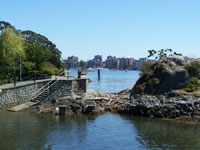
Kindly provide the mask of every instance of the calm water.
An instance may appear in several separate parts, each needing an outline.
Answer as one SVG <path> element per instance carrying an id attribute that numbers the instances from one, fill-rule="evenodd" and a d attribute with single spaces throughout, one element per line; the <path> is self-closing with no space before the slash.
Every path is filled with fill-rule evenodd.
<path id="1" fill-rule="evenodd" d="M 100 90 L 100 91 L 113 93 L 114 92 L 120 92 L 120 91 L 130 87 L 132 87 L 139 77 L 140 71 L 127 71 L 127 72 L 123 70 L 101 70 L 101 78 L 99 82 L 98 80 L 98 76 L 97 71 L 92 72 L 88 72 L 87 77 L 88 78 L 93 81 L 90 84 L 89 82 L 88 88 L 91 89 Z M 71 70 L 70 73 L 72 75 L 76 77 L 77 77 L 77 70 Z"/>
<path id="2" fill-rule="evenodd" d="M 4 111 L 0 111 L 0 150 L 138 150 L 200 150 L 200 125 L 186 124 L 155 119 L 150 118 L 136 117 L 129 115 L 105 114 L 97 116 L 82 115 L 64 116 L 45 115 L 27 112 L 20 112 L 16 113 Z M 88 73 L 88 77 L 93 81 L 89 86 L 90 89 L 99 89 L 106 92 L 117 92 L 133 85 L 136 80 L 139 76 L 139 72 L 135 71 L 102 71 L 101 77 L 103 77 L 99 83 L 96 78 L 97 73 L 93 72 Z"/>
<path id="3" fill-rule="evenodd" d="M 51 115 L 43 115 L 34 113 L 22 112 L 17 113 L 7 112 L 0 112 L 0 149 L 3 150 L 138 150 L 136 149 L 143 150 L 151 149 L 158 150 L 166 149 L 173 150 L 181 150 L 200 149 L 200 129 L 199 125 L 193 125 L 177 123 L 155 119 L 130 116 L 122 116 L 114 114 L 106 114 L 98 116 L 92 116 L 80 115 L 62 117 Z"/>

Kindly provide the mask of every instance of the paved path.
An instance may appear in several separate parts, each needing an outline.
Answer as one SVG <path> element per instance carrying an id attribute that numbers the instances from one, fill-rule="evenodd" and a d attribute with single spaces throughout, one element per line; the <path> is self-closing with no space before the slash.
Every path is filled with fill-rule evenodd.
<path id="1" fill-rule="evenodd" d="M 26 85 L 33 84 L 34 83 L 33 79 L 32 81 L 27 81 L 17 82 L 15 87 L 14 84 L 14 83 L 0 85 L 0 89 L 5 89 L 17 87 Z M 52 77 L 48 79 L 36 80 L 36 83 L 41 82 L 53 80 L 56 80 L 56 77 L 54 76 L 52 76 Z M 72 79 L 71 75 L 70 77 L 62 76 L 57 76 L 58 81 L 59 80 L 68 80 Z"/>
<path id="2" fill-rule="evenodd" d="M 28 102 L 21 104 L 7 109 L 7 110 L 16 112 L 21 110 L 26 109 L 30 107 L 39 103 L 40 102 Z M 15 87 L 13 83 L 9 84 L 5 84 L 0 86 L 0 89 L 5 89 L 17 87 L 31 84 L 34 84 L 34 81 L 25 81 L 21 82 L 18 82 Z M 56 76 L 58 77 L 53 76 L 52 77 L 48 79 L 38 80 L 37 79 L 36 83 L 47 81 L 48 83 L 48 81 L 57 80 L 75 80 L 73 79 L 77 80 L 72 76 Z"/>

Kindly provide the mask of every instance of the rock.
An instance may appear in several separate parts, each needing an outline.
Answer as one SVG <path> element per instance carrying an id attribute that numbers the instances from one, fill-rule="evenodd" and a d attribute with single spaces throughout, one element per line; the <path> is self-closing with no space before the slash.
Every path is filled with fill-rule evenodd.
<path id="1" fill-rule="evenodd" d="M 119 92 L 118 94 L 122 94 L 127 95 L 125 94 L 130 94 L 131 92 L 132 87 L 130 88 L 128 88 Z"/>
<path id="2" fill-rule="evenodd" d="M 83 113 L 91 113 L 94 109 L 95 111 L 95 104 L 93 102 L 89 101 L 90 102 L 86 102 L 85 109 L 84 107 Z"/>
<path id="3" fill-rule="evenodd" d="M 150 69 L 152 70 L 142 75 L 136 83 L 134 87 L 132 88 L 131 92 L 131 96 L 138 94 L 148 94 L 152 95 L 163 94 L 168 93 L 174 90 L 181 89 L 186 87 L 190 80 L 190 77 L 188 72 L 185 68 L 184 70 L 184 65 L 186 65 L 191 61 L 187 58 L 182 56 L 172 56 L 174 57 L 170 57 L 163 59 L 152 65 Z"/>
<path id="4" fill-rule="evenodd" d="M 189 82 L 190 78 L 188 73 L 187 70 L 180 68 L 176 68 L 175 70 L 171 70 L 167 69 L 165 75 L 165 76 L 156 93 L 157 94 L 163 94 L 169 92 L 171 92 L 173 90 L 185 88 Z"/>
<path id="5" fill-rule="evenodd" d="M 187 96 L 179 94 L 178 95 L 173 92 L 168 93 L 161 95 L 139 95 L 139 94 L 135 96 L 130 99 L 124 99 L 124 97 L 129 97 L 124 92 L 120 93 L 115 93 L 115 94 L 99 92 L 100 91 L 89 90 L 84 97 L 80 99 L 76 99 L 76 96 L 66 96 L 58 99 L 53 103 L 50 101 L 45 102 L 38 107 L 38 111 L 42 113 L 55 113 L 55 108 L 61 105 L 65 106 L 68 114 L 77 113 L 97 114 L 101 113 L 110 112 L 114 112 L 130 114 L 149 117 L 170 118 L 180 120 L 191 120 L 200 121 L 200 98 L 191 96 Z M 112 99 L 112 101 L 109 100 Z"/>
<path id="6" fill-rule="evenodd" d="M 179 66 L 184 66 L 190 63 L 192 61 L 187 57 L 186 57 L 178 55 L 173 55 L 175 56 L 170 56 L 167 58 L 169 61 L 174 63 Z"/>

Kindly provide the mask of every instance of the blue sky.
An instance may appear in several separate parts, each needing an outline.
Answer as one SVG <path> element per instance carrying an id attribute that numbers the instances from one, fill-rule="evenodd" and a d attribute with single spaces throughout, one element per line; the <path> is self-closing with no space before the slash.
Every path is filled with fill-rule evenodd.
<path id="1" fill-rule="evenodd" d="M 160 49 L 171 48 L 176 51 L 190 57 L 200 57 L 200 0 L 6 0 L 1 2 L 0 15 L 0 20 L 8 21 L 18 29 L 25 30 L 31 30 L 44 35 L 50 39 L 62 52 L 62 57 L 65 58 L 72 55 L 78 56 L 80 59 L 87 60 L 94 57 L 95 54 L 103 55 L 103 59 L 110 54 L 118 57 L 129 56 L 136 58 L 148 56 L 147 50 L 152 49 Z"/>

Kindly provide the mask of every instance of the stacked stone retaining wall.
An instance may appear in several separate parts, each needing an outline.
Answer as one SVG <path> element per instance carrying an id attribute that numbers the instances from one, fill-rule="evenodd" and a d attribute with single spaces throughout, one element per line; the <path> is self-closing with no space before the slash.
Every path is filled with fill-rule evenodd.
<path id="1" fill-rule="evenodd" d="M 32 97 L 32 94 L 48 82 L 37 82 L 39 83 L 35 83 L 22 86 L 14 87 L 15 88 L 2 89 L 0 95 L 0 108 L 4 108 L 13 106 L 26 102 L 30 101 Z"/>
<path id="2" fill-rule="evenodd" d="M 29 102 L 33 97 L 33 93 L 39 89 L 43 86 L 50 81 L 44 81 L 42 82 L 38 82 L 25 85 L 21 86 L 14 87 L 5 89 L 1 89 L 0 96 L 0 109 L 14 106 L 27 102 Z M 73 94 L 71 93 L 77 94 L 75 95 L 80 95 L 86 92 L 87 92 L 87 79 L 74 79 L 72 80 L 60 80 L 61 84 L 55 89 L 49 93 L 49 95 L 43 100 L 54 100 L 58 98 L 64 96 L 68 96 Z"/>

